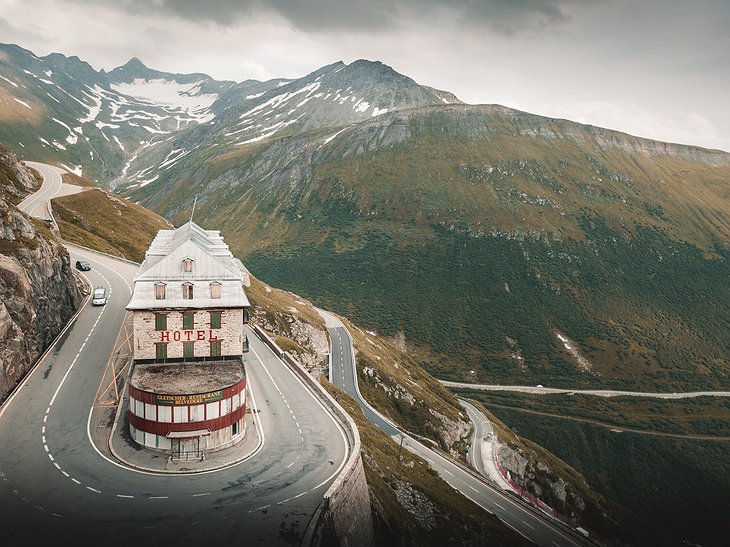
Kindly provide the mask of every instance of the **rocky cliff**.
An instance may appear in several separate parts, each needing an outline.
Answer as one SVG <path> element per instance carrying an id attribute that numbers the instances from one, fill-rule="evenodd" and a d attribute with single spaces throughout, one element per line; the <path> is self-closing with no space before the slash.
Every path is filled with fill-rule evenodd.
<path id="1" fill-rule="evenodd" d="M 32 190 L 36 183 L 33 177 L 12 152 L 0 145 L 0 402 L 23 377 L 60 331 L 79 306 L 81 299 L 81 291 L 73 275 L 68 253 L 43 222 L 32 220 L 18 210 L 15 204 Z"/>

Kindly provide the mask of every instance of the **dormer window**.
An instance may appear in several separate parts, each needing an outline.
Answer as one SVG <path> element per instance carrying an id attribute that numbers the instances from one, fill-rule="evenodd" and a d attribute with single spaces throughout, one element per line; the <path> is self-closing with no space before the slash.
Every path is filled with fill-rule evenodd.
<path id="1" fill-rule="evenodd" d="M 158 300 L 164 300 L 166 297 L 166 286 L 164 283 L 158 282 L 160 283 L 155 283 L 155 299 Z"/>
<path id="2" fill-rule="evenodd" d="M 183 265 L 183 271 L 186 272 L 192 272 L 193 268 L 193 259 L 189 258 L 185 258 L 182 263 Z"/>
<path id="3" fill-rule="evenodd" d="M 221 284 L 218 282 L 212 282 L 210 285 L 210 295 L 211 299 L 220 299 L 221 297 Z"/>
<path id="4" fill-rule="evenodd" d="M 182 291 L 183 299 L 193 299 L 193 284 L 189 283 L 185 283 L 183 284 L 182 285 Z"/>

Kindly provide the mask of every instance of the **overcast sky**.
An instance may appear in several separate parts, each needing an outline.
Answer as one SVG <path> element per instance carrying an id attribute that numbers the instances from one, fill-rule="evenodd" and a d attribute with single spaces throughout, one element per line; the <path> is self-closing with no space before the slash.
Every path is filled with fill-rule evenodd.
<path id="1" fill-rule="evenodd" d="M 496 103 L 547 116 L 560 117 L 666 141 L 693 144 L 730 151 L 730 0 L 404 0 L 392 2 L 381 0 L 65 0 L 0 0 L 0 42 L 16 43 L 42 56 L 55 51 L 85 59 L 97 69 L 112 69 L 135 55 L 152 68 L 172 72 L 204 72 L 218 79 L 242 80 L 298 77 L 338 60 L 348 63 L 360 58 L 381 61 L 420 83 L 447 90 L 469 103 Z"/>

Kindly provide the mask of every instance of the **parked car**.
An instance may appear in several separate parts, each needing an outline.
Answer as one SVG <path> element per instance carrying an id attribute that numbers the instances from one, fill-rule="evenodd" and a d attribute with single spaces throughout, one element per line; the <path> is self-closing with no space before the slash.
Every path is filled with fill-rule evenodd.
<path id="1" fill-rule="evenodd" d="M 94 289 L 92 297 L 92 306 L 102 306 L 106 304 L 107 300 L 107 295 L 105 287 L 99 287 Z"/>
<path id="2" fill-rule="evenodd" d="M 87 261 L 77 260 L 76 263 L 76 268 L 79 270 L 83 271 L 87 271 L 91 270 L 91 266 Z"/>

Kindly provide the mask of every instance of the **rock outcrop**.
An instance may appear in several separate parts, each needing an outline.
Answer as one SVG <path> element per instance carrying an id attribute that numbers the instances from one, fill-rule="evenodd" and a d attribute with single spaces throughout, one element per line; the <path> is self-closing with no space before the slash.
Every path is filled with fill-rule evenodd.
<path id="1" fill-rule="evenodd" d="M 588 508 L 590 514 L 598 514 L 604 518 L 608 518 L 602 508 L 596 505 L 595 501 L 591 499 L 585 499 L 574 490 L 576 489 L 554 470 L 531 454 L 520 448 L 501 442 L 498 449 L 498 458 L 504 470 L 508 472 L 511 479 L 521 488 L 544 502 L 562 515 L 580 521 Z"/>
<path id="2" fill-rule="evenodd" d="M 14 205 L 35 186 L 35 179 L 9 150 L 0 146 L 0 169 L 2 176 L 0 183 L 0 400 L 1 402 L 29 370 L 37 359 L 57 335 L 78 307 L 81 299 L 81 291 L 73 275 L 68 253 L 42 221 L 34 221 L 19 211 Z"/>

